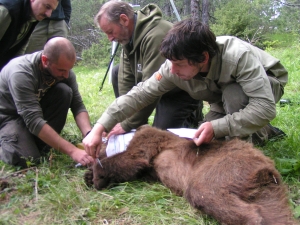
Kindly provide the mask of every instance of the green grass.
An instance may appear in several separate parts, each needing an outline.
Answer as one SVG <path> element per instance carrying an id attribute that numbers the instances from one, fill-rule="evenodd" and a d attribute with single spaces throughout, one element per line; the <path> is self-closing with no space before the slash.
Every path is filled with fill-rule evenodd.
<path id="1" fill-rule="evenodd" d="M 132 182 L 124 183 L 110 189 L 99 192 L 93 189 L 87 188 L 83 180 L 84 169 L 74 168 L 75 163 L 67 156 L 53 150 L 53 158 L 50 164 L 47 159 L 38 166 L 17 174 L 18 169 L 0 162 L 0 178 L 6 178 L 10 185 L 9 187 L 0 192 L 0 224 L 109 224 L 190 224 L 213 225 L 218 224 L 215 220 L 204 215 L 194 209 L 182 198 L 174 195 L 169 190 L 159 183 Z M 277 169 L 281 172 L 284 182 L 288 185 L 291 205 L 296 217 L 300 218 L 300 122 L 299 118 L 300 110 L 300 97 L 299 93 L 300 87 L 300 45 L 295 36 L 288 46 L 285 41 L 290 37 L 284 38 L 280 35 L 272 36 L 276 42 L 276 46 L 268 49 L 271 54 L 279 58 L 289 71 L 289 82 L 285 89 L 285 93 L 283 97 L 291 100 L 293 104 L 282 107 L 277 106 L 277 117 L 272 121 L 273 125 L 278 127 L 286 132 L 288 138 L 275 142 L 270 142 L 260 149 L 275 161 Z M 81 66 L 74 68 L 83 98 L 90 115 L 93 125 L 109 104 L 113 101 L 114 97 L 111 85 L 107 81 L 101 93 L 99 90 L 106 68 L 96 69 Z M 70 113 L 62 135 L 74 144 L 81 142 L 81 135 Z M 206 105 L 204 111 L 209 110 Z"/>

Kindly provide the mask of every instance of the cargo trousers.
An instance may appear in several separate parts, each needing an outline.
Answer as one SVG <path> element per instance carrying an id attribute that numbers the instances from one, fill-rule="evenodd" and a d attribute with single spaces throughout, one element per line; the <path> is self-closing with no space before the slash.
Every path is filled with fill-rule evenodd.
<path id="1" fill-rule="evenodd" d="M 21 116 L 8 120 L 0 125 L 0 160 L 4 161 L 5 163 L 24 168 L 27 167 L 26 161 L 30 161 L 34 163 L 39 163 L 42 156 L 49 152 L 51 146 L 49 146 L 36 136 L 30 132 Z M 57 133 L 60 133 L 65 124 L 72 97 L 72 91 L 70 87 L 63 83 L 58 83 L 47 92 L 40 102 L 43 113 L 44 120 L 46 120 L 48 125 L 52 127 Z"/>
<path id="2" fill-rule="evenodd" d="M 224 90 L 222 94 L 222 102 L 213 104 L 211 104 L 211 108 L 209 112 L 204 116 L 204 122 L 209 121 L 215 120 L 223 117 L 227 114 L 232 114 L 239 111 L 247 106 L 249 102 L 249 98 L 244 92 L 239 84 L 234 83 L 227 86 Z M 247 137 L 241 137 L 241 139 L 251 142 L 256 145 L 262 146 L 268 141 L 272 139 L 276 140 L 285 136 L 286 136 L 284 132 L 278 128 L 274 127 L 269 123 L 263 127 L 255 133 L 251 134 Z M 275 77 L 272 76 L 268 76 L 272 89 L 274 97 L 276 103 L 279 101 L 283 94 L 283 88 L 279 86 L 278 82 L 277 82 Z M 228 136 L 226 139 L 230 139 Z"/>
<path id="3" fill-rule="evenodd" d="M 67 38 L 67 37 L 69 30 L 67 23 L 63 20 L 41 20 L 36 26 L 34 30 L 29 39 L 28 44 L 25 51 L 25 54 L 27 54 L 42 50 L 43 50 L 44 46 L 48 40 L 54 37 L 63 37 Z"/>

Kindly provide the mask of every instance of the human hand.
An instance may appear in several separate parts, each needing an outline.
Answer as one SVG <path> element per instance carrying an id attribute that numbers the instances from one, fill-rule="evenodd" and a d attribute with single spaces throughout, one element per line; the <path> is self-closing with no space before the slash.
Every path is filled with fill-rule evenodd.
<path id="1" fill-rule="evenodd" d="M 94 162 L 94 161 L 93 157 L 92 157 L 86 153 L 87 152 L 78 148 L 76 148 L 76 150 L 70 155 L 73 160 L 79 163 L 83 166 L 91 166 Z"/>
<path id="2" fill-rule="evenodd" d="M 202 124 L 201 124 L 197 131 L 195 132 L 194 137 L 193 139 L 196 145 L 199 146 L 204 143 L 208 143 L 213 139 L 214 135 L 213 127 L 212 126 L 211 122 L 206 122 Z"/>
<path id="3" fill-rule="evenodd" d="M 99 157 L 102 141 L 102 135 L 104 131 L 104 127 L 100 124 L 97 123 L 93 128 L 89 134 L 83 139 L 83 143 L 85 150 L 87 154 L 94 158 Z"/>
<path id="4" fill-rule="evenodd" d="M 114 128 L 108 133 L 107 138 L 108 140 L 109 138 L 109 137 L 113 135 L 124 134 L 125 132 L 120 123 L 116 124 Z"/>

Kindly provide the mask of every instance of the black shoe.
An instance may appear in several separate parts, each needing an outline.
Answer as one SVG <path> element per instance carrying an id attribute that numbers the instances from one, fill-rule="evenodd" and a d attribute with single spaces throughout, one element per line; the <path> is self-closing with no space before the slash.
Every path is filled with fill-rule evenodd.
<path id="1" fill-rule="evenodd" d="M 254 145 L 263 146 L 265 145 L 267 141 L 276 141 L 283 138 L 287 136 L 283 131 L 278 128 L 274 127 L 270 124 L 268 124 L 262 128 L 258 131 L 252 134 L 252 142 Z"/>
<path id="2" fill-rule="evenodd" d="M 48 145 L 45 145 L 40 152 L 41 156 L 43 157 L 47 157 L 50 152 L 50 151 L 52 147 Z"/>
<path id="3" fill-rule="evenodd" d="M 268 131 L 268 140 L 271 141 L 275 141 L 285 138 L 287 135 L 280 129 L 271 125 L 271 124 L 266 125 L 269 127 L 270 131 L 269 133 Z"/>

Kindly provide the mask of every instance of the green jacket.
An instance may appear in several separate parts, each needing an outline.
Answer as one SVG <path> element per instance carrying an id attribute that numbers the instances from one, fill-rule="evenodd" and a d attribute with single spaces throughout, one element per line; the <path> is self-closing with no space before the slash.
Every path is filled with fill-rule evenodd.
<path id="1" fill-rule="evenodd" d="M 164 63 L 166 59 L 160 55 L 160 44 L 167 32 L 171 29 L 172 25 L 171 23 L 163 19 L 161 10 L 155 4 L 149 4 L 136 12 L 136 22 L 134 32 L 132 39 L 132 43 L 123 46 L 123 52 L 121 55 L 119 71 L 118 76 L 119 94 L 122 95 L 126 94 L 134 86 L 139 82 L 147 80 L 152 74 L 158 70 L 160 66 Z M 121 123 L 122 128 L 126 131 L 128 131 L 141 125 L 147 123 L 148 118 L 156 106 L 156 102 Z"/>
<path id="2" fill-rule="evenodd" d="M 189 93 L 192 98 L 209 102 L 213 111 L 225 112 L 222 106 L 222 92 L 227 85 L 234 83 L 238 83 L 243 89 L 245 93 L 249 98 L 249 104 L 243 109 L 231 115 L 227 114 L 223 118 L 211 121 L 216 139 L 217 138 L 228 136 L 233 137 L 241 137 L 246 136 L 255 132 L 273 119 L 276 115 L 275 101 L 278 101 L 283 94 L 283 90 L 288 78 L 288 73 L 278 60 L 267 53 L 237 38 L 224 36 L 225 37 L 217 37 L 217 43 L 221 52 L 212 58 L 209 72 L 205 78 L 196 75 L 193 80 L 185 81 L 175 75 L 170 73 L 171 62 L 167 60 L 153 76 L 146 81 L 140 83 L 135 87 L 126 95 L 122 96 L 114 101 L 97 122 L 101 124 L 109 131 L 115 124 L 130 116 L 135 112 L 150 104 L 158 97 L 167 92 L 175 87 L 182 89 Z M 271 80 L 273 89 L 271 88 L 270 82 Z M 269 79 L 268 75 L 274 78 Z M 161 80 L 156 78 L 161 76 Z"/>

